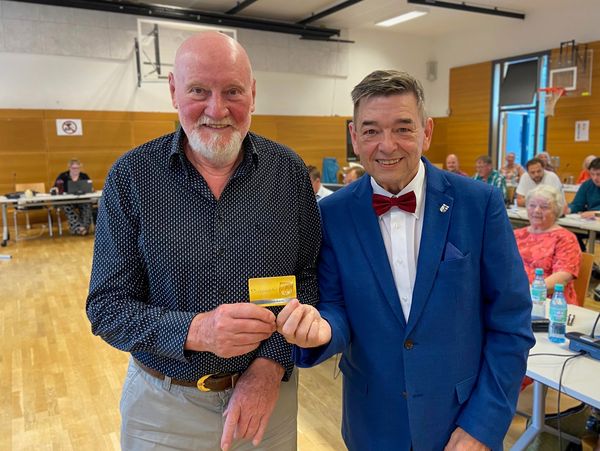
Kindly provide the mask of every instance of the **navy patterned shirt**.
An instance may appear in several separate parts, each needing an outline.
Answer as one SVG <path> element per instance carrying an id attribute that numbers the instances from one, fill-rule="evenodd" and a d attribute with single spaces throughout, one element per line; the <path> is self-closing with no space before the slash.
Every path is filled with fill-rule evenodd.
<path id="1" fill-rule="evenodd" d="M 219 200 L 215 198 L 204 179 L 184 155 L 183 146 L 185 133 L 180 129 L 130 151 L 117 160 L 107 177 L 99 210 L 90 287 L 86 308 L 93 332 L 118 349 L 132 353 L 142 363 L 173 378 L 194 381 L 205 374 L 244 371 L 256 357 L 270 358 L 284 365 L 286 381 L 292 371 L 291 346 L 276 332 L 251 353 L 226 359 L 209 352 L 185 351 L 184 346 L 191 321 L 197 313 L 210 311 L 225 303 L 245 302 L 249 299 L 247 279 L 256 277 L 296 275 L 297 293 L 301 302 L 314 305 L 318 298 L 315 266 L 320 244 L 320 218 L 307 170 L 302 160 L 291 149 L 249 132 L 243 143 L 244 157 L 226 186 Z"/>

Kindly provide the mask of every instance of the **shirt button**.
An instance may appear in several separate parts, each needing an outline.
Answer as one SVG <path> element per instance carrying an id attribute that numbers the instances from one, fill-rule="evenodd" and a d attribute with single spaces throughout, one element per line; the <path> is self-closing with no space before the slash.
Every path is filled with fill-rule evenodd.
<path id="1" fill-rule="evenodd" d="M 407 350 L 411 350 L 413 348 L 414 344 L 412 340 L 408 339 L 404 342 L 404 348 Z"/>
<path id="2" fill-rule="evenodd" d="M 227 292 L 226 288 L 222 287 L 220 289 L 219 287 L 218 293 L 221 295 L 225 295 Z"/>
<path id="3" fill-rule="evenodd" d="M 217 249 L 217 255 L 222 256 L 225 254 L 225 248 L 222 247 Z"/>

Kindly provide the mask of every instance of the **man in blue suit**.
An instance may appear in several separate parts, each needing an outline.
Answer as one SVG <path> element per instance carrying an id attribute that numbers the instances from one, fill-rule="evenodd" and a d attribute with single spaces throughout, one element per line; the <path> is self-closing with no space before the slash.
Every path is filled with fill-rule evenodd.
<path id="1" fill-rule="evenodd" d="M 504 206 L 502 195 L 496 188 L 437 169 L 422 157 L 432 139 L 433 121 L 425 115 L 423 88 L 410 74 L 394 71 L 375 71 L 353 89 L 354 119 L 350 129 L 354 150 L 370 177 L 364 177 L 321 201 L 323 237 L 319 268 L 320 302 L 317 309 L 294 300 L 278 315 L 278 330 L 295 345 L 295 362 L 302 367 L 317 365 L 337 352 L 344 352 L 339 365 L 344 375 L 342 433 L 349 450 L 469 450 L 502 449 L 503 438 L 513 417 L 520 384 L 525 372 L 528 351 L 534 344 L 530 323 L 531 306 L 528 283 Z"/>

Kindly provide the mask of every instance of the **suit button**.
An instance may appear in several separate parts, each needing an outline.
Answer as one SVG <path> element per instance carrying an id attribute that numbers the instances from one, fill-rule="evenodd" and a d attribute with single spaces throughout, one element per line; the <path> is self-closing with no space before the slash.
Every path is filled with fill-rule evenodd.
<path id="1" fill-rule="evenodd" d="M 403 391 L 402 394 L 403 398 L 406 399 L 408 398 L 408 393 L 405 391 Z"/>
<path id="2" fill-rule="evenodd" d="M 404 348 L 408 350 L 411 350 L 413 348 L 414 344 L 412 340 L 408 339 L 404 342 Z"/>

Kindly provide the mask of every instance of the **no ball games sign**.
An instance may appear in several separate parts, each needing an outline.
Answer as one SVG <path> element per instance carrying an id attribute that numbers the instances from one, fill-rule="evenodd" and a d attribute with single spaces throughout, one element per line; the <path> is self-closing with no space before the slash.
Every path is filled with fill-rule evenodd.
<path id="1" fill-rule="evenodd" d="M 82 123 L 81 119 L 56 119 L 56 128 L 58 136 L 79 136 L 83 135 Z"/>

